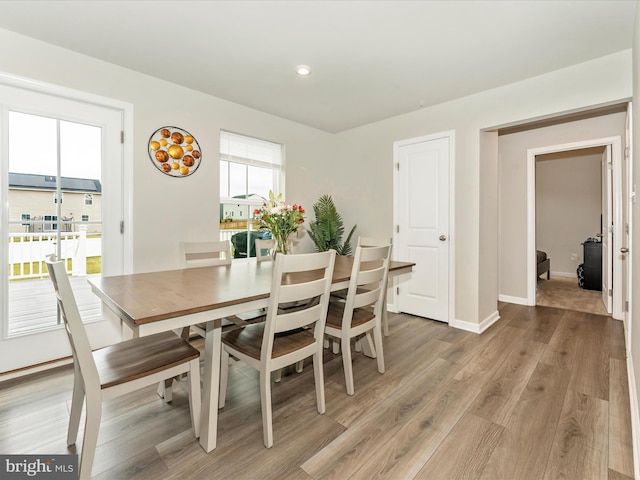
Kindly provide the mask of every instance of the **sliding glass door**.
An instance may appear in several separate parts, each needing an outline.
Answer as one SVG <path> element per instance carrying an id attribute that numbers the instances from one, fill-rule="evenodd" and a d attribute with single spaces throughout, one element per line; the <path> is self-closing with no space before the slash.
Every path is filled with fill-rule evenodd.
<path id="1" fill-rule="evenodd" d="M 70 351 L 43 259 L 51 253 L 65 262 L 78 305 L 94 348 L 117 340 L 117 329 L 102 320 L 100 301 L 90 291 L 87 279 L 105 272 L 121 273 L 123 266 L 123 237 L 119 229 L 123 217 L 122 178 L 121 111 L 36 92 L 0 85 L 0 106 L 2 110 L 2 161 L 3 181 L 1 192 L 4 207 L 2 213 L 3 237 L 2 260 L 6 266 L 1 281 L 2 337 L 0 341 L 0 372 L 58 359 L 69 355 Z"/>

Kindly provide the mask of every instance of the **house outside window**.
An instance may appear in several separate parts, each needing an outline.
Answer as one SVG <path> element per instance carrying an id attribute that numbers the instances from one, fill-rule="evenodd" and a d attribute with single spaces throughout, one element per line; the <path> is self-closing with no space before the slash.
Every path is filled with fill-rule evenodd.
<path id="1" fill-rule="evenodd" d="M 31 218 L 31 214 L 26 213 L 22 213 L 24 214 L 21 214 L 21 221 L 27 223 L 22 223 L 23 226 L 29 226 L 30 224 Z"/>
<path id="2" fill-rule="evenodd" d="M 93 194 L 87 193 L 84 196 L 84 204 L 87 205 L 93 205 Z"/>
<path id="3" fill-rule="evenodd" d="M 282 192 L 284 170 L 283 165 L 282 145 L 276 143 L 223 131 L 220 138 L 220 240 L 231 240 L 235 258 L 243 258 L 249 256 L 255 256 L 254 241 L 264 234 L 259 230 L 260 222 L 254 217 L 253 210 L 260 208 L 269 195 L 270 190 L 277 194 Z"/>
<path id="4" fill-rule="evenodd" d="M 58 219 L 57 215 L 44 215 L 44 231 L 53 231 L 57 230 L 58 227 L 57 223 L 53 223 L 51 222 L 56 222 Z"/>
<path id="5" fill-rule="evenodd" d="M 88 222 L 89 220 L 89 215 L 85 215 L 83 214 L 81 218 L 81 221 L 84 222 Z"/>

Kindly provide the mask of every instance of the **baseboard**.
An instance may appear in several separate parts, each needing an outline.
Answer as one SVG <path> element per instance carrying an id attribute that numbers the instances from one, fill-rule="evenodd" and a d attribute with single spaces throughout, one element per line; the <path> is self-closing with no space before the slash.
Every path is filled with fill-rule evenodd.
<path id="1" fill-rule="evenodd" d="M 497 310 L 479 323 L 475 323 L 461 320 L 454 320 L 450 326 L 467 331 L 474 333 L 480 334 L 487 330 L 487 329 L 501 318 Z"/>
<path id="2" fill-rule="evenodd" d="M 629 355 L 627 358 L 627 365 L 628 379 L 630 403 L 632 431 L 632 442 L 634 465 L 634 478 L 640 478 L 640 413 L 638 403 L 638 398 L 632 357 Z"/>
<path id="3" fill-rule="evenodd" d="M 526 297 L 517 297 L 505 295 L 499 295 L 498 300 L 503 302 L 522 305 L 528 306 L 532 306 L 531 305 Z"/>

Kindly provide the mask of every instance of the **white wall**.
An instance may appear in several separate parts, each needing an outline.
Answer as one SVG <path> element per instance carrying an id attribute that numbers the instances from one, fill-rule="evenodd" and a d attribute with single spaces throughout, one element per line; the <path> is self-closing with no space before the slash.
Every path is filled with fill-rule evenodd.
<path id="1" fill-rule="evenodd" d="M 602 205 L 602 153 L 579 154 L 569 151 L 570 155 L 559 155 L 549 154 L 536 157 L 536 249 L 546 251 L 551 260 L 551 274 L 577 279 L 576 269 L 583 260 L 583 250 L 581 243 L 590 237 L 596 237 L 600 232 Z"/>
<path id="2" fill-rule="evenodd" d="M 527 150 L 529 149 L 620 135 L 624 135 L 624 112 L 606 115 L 499 136 L 500 163 L 499 170 L 500 201 L 499 206 L 500 217 L 499 234 L 499 294 L 509 297 L 527 299 Z M 555 269 L 553 257 L 551 267 Z"/>
<path id="3" fill-rule="evenodd" d="M 456 295 L 455 318 L 467 322 L 480 323 L 494 315 L 497 308 L 498 286 L 492 282 L 478 282 L 487 275 L 494 278 L 498 265 L 496 238 L 486 232 L 497 231 L 498 198 L 493 188 L 480 189 L 480 178 L 487 182 L 486 172 L 498 172 L 498 156 L 480 155 L 480 132 L 493 127 L 517 124 L 529 119 L 550 117 L 562 112 L 568 112 L 591 106 L 620 101 L 631 97 L 631 51 L 624 51 L 616 54 L 513 84 L 351 130 L 338 135 L 338 154 L 327 167 L 344 173 L 333 179 L 333 189 L 339 202 L 350 206 L 344 215 L 346 223 L 358 221 L 360 235 L 391 236 L 393 227 L 392 199 L 393 195 L 392 144 L 396 141 L 455 129 L 456 140 L 455 205 L 455 267 Z M 354 188 L 352 179 L 365 173 L 366 181 Z M 522 240 L 526 242 L 526 233 L 522 233 Z M 501 223 L 512 220 L 502 218 Z"/>
<path id="4" fill-rule="evenodd" d="M 0 30 L 0 44 L 7 48 L 0 48 L 0 71 L 107 97 L 133 104 L 134 114 L 133 163 L 126 166 L 132 176 L 132 193 L 133 243 L 133 271 L 147 271 L 178 267 L 179 241 L 217 237 L 219 210 L 219 131 L 223 129 L 284 144 L 288 181 L 286 187 L 286 198 L 309 209 L 321 194 L 330 192 L 325 167 L 326 160 L 334 157 L 332 135 L 311 128 L 163 81 L 4 30 Z M 193 134 L 200 144 L 203 156 L 198 172 L 185 178 L 173 178 L 163 174 L 152 165 L 147 153 L 147 139 L 158 128 L 167 125 L 181 127 Z"/>
<path id="5" fill-rule="evenodd" d="M 0 70 L 14 74 L 130 102 L 134 107 L 134 158 L 130 167 L 133 177 L 133 223 L 134 271 L 143 271 L 177 267 L 178 241 L 209 237 L 217 234 L 218 208 L 218 170 L 219 130 L 224 129 L 286 144 L 287 198 L 309 208 L 322 193 L 331 194 L 348 227 L 358 223 L 357 235 L 392 236 L 393 221 L 392 148 L 394 141 L 450 130 L 456 131 L 455 209 L 456 247 L 455 267 L 456 291 L 455 318 L 476 324 L 495 314 L 499 287 L 493 282 L 478 282 L 486 274 L 495 278 L 498 263 L 496 241 L 497 221 L 498 201 L 494 189 L 480 189 L 480 168 L 498 172 L 498 157 L 480 156 L 480 132 L 484 129 L 621 100 L 631 96 L 631 51 L 625 51 L 541 76 L 351 130 L 335 136 L 69 51 L 0 29 L 0 44 L 12 46 L 0 50 Z M 179 179 L 169 177 L 156 170 L 148 159 L 146 143 L 150 134 L 162 125 L 177 125 L 196 135 L 203 152 L 203 161 L 195 175 Z M 312 249 L 311 242 L 304 238 L 302 248 Z"/>

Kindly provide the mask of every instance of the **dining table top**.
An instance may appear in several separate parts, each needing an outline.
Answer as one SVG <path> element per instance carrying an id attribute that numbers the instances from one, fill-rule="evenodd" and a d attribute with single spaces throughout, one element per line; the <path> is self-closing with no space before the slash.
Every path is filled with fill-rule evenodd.
<path id="1" fill-rule="evenodd" d="M 258 262 L 253 259 L 243 261 L 233 261 L 231 265 L 202 267 L 131 274 L 95 278 L 89 281 L 94 292 L 129 324 L 138 326 L 171 318 L 195 314 L 260 300 L 268 300 L 270 294 L 273 261 Z M 336 256 L 331 290 L 347 288 L 353 264 L 353 257 L 343 256 Z M 410 262 L 390 261 L 390 275 L 409 273 L 415 264 Z"/>

